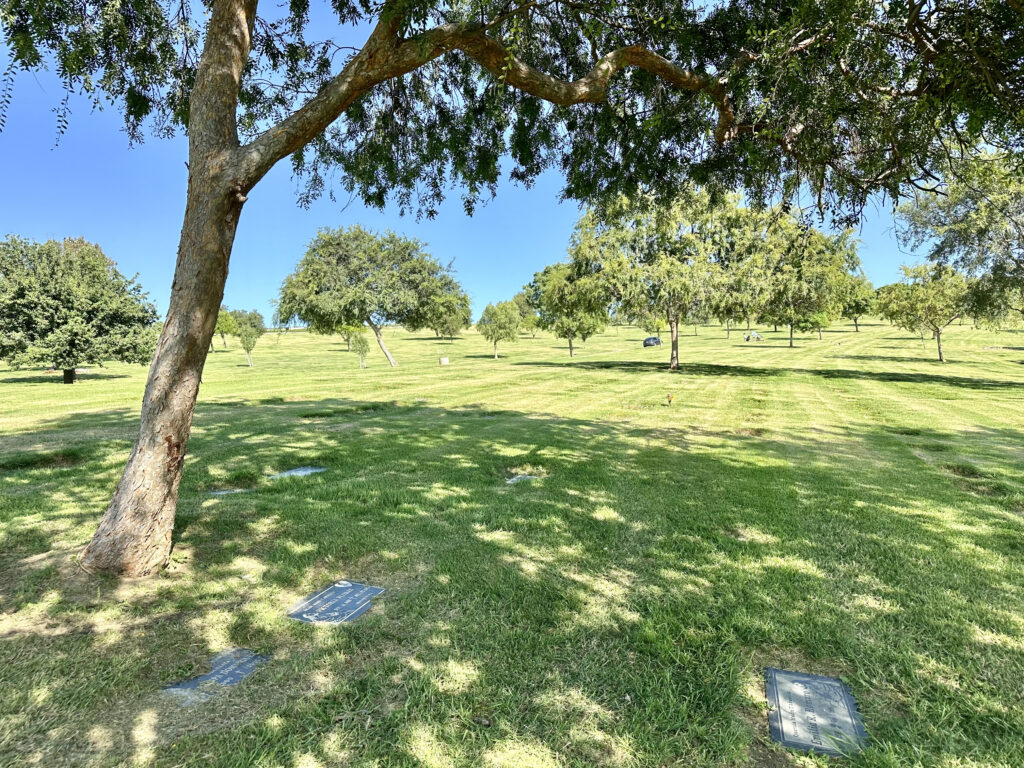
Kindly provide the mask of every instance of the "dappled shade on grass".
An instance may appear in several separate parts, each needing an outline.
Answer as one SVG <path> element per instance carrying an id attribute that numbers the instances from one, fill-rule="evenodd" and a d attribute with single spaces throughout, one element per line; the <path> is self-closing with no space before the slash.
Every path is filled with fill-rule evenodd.
<path id="1" fill-rule="evenodd" d="M 171 569 L 145 584 L 82 580 L 48 549 L 81 545 L 113 485 L 128 448 L 135 413 L 108 407 L 60 417 L 44 410 L 0 438 L 0 449 L 31 453 L 108 437 L 77 466 L 27 466 L 0 474 L 6 504 L 0 525 L 0 762 L 37 756 L 47 766 L 151 757 L 154 763 L 301 765 L 315 760 L 356 765 L 716 765 L 768 753 L 760 679 L 765 664 L 842 677 L 854 690 L 874 741 L 854 765 L 937 763 L 1011 764 L 1024 745 L 1023 559 L 1020 426 L 1006 415 L 1020 412 L 1021 393 L 1010 386 L 962 387 L 950 380 L 825 375 L 837 362 L 799 350 L 739 357 L 721 338 L 681 347 L 696 368 L 671 375 L 631 348 L 632 368 L 616 363 L 622 339 L 610 333 L 588 346 L 593 358 L 530 368 L 525 363 L 562 354 L 549 339 L 521 342 L 504 362 L 466 360 L 485 345 L 469 336 L 453 355 L 454 376 L 433 365 L 434 351 L 417 341 L 401 354 L 424 350 L 393 379 L 355 380 L 347 370 L 315 380 L 301 374 L 301 354 L 324 342 L 299 336 L 267 344 L 269 360 L 241 408 L 224 402 L 223 369 L 208 372 L 215 401 L 201 402 L 183 484 Z M 276 655 L 257 675 L 190 713 L 174 712 L 154 695 L 161 685 L 200 672 L 212 653 L 234 645 Z M 388 596 L 357 624 L 340 631 L 289 622 L 285 611 L 303 595 L 341 578 L 388 586 Z M 258 478 L 302 464 L 327 467 L 324 474 L 256 484 L 252 493 L 212 498 L 204 492 L 242 474 Z M 988 363 L 956 375 L 1008 383 L 1007 367 Z M 504 484 L 521 466 L 544 473 L 542 482 Z M 998 494 L 979 493 L 975 484 L 997 482 Z M 862 329 L 857 336 L 878 339 L 889 330 Z M 931 375 L 926 365 L 897 373 Z"/>

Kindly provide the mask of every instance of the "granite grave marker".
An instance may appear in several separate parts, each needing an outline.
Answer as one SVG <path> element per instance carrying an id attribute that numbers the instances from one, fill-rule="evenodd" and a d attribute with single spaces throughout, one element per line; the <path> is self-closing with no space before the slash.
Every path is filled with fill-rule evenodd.
<path id="1" fill-rule="evenodd" d="M 291 618 L 308 623 L 347 623 L 353 621 L 369 610 L 373 598 L 385 592 L 384 588 L 343 580 L 330 585 L 314 593 L 294 607 L 288 614 Z"/>
<path id="2" fill-rule="evenodd" d="M 289 477 L 302 477 L 327 471 L 323 467 L 304 466 L 285 471 L 272 475 L 270 479 L 279 479 Z"/>
<path id="3" fill-rule="evenodd" d="M 253 673 L 257 667 L 269 660 L 269 656 L 257 654 L 248 649 L 228 649 L 217 654 L 210 660 L 211 672 L 164 687 L 164 691 L 176 697 L 182 706 L 191 706 L 206 701 L 216 693 L 216 686 L 225 687 L 235 685 Z"/>
<path id="4" fill-rule="evenodd" d="M 769 726 L 772 740 L 787 747 L 814 751 L 830 755 L 845 756 L 862 750 L 867 744 L 868 736 L 851 692 L 839 679 L 772 668 L 766 668 L 766 695 L 769 707 Z"/>

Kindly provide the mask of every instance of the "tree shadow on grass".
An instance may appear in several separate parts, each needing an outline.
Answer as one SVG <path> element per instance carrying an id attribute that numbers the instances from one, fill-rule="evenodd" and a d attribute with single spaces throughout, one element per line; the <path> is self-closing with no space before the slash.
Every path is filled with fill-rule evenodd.
<path id="1" fill-rule="evenodd" d="M 850 369 L 766 367 L 681 362 L 676 374 L 700 376 L 726 376 L 768 378 L 791 375 L 808 375 L 828 379 L 842 379 L 905 383 L 946 385 L 955 388 L 978 389 L 1020 389 L 1020 381 L 969 377 L 964 376 L 910 372 L 891 372 L 854 370 Z M 639 361 L 579 360 L 576 365 L 583 368 L 632 372 L 670 372 L 666 362 Z M 548 361 L 519 361 L 511 364 L 515 366 L 558 367 L 565 364 Z M 914 362 L 928 362 L 923 358 Z"/>
<path id="2" fill-rule="evenodd" d="M 1024 622 L 1023 525 L 1010 496 L 995 498 L 970 491 L 933 446 L 972 448 L 994 465 L 983 471 L 1010 474 L 1011 461 L 993 448 L 1020 445 L 1021 430 L 890 430 L 863 423 L 791 434 L 637 426 L 467 407 L 450 409 L 337 400 L 277 402 L 240 411 L 223 403 L 199 405 L 181 492 L 172 567 L 161 577 L 139 583 L 80 579 L 46 557 L 52 545 L 83 544 L 90 525 L 63 521 L 76 510 L 96 520 L 127 451 L 122 447 L 69 470 L 66 495 L 32 491 L 41 468 L 24 468 L 23 515 L 0 514 L 0 525 L 34 534 L 0 553 L 0 757 L 54 765 L 151 759 L 156 765 L 257 760 L 285 765 L 342 762 L 353 765 L 488 764 L 727 764 L 765 740 L 762 714 L 748 693 L 765 663 L 842 676 L 854 689 L 882 761 L 1011 763 L 1021 746 L 1023 650 L 1011 641 Z M 156 693 L 160 686 L 202 670 L 211 654 L 233 644 L 276 655 L 247 682 L 195 709 L 177 709 Z M 289 621 L 283 614 L 302 595 L 341 578 L 385 586 L 389 591 L 359 624 L 321 629 Z M 55 419 L 44 426 L 71 446 L 103 425 L 119 435 L 133 417 L 115 412 Z M 213 498 L 206 492 L 242 470 L 258 478 L 248 493 Z M 305 464 L 326 467 L 321 475 L 273 481 L 269 474 Z M 522 471 L 539 479 L 508 486 L 504 480 Z"/>
<path id="3" fill-rule="evenodd" d="M 11 375 L 0 378 L 0 384 L 60 384 L 65 387 L 74 385 L 64 385 L 61 370 L 50 374 L 26 375 Z M 76 383 L 85 383 L 91 381 L 97 381 L 129 378 L 128 374 L 108 373 L 81 372 L 76 375 Z"/>

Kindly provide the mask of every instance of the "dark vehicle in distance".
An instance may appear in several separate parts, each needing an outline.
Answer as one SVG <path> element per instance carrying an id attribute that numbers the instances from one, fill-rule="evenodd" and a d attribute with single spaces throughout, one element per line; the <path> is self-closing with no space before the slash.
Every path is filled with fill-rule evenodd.
<path id="1" fill-rule="evenodd" d="M 656 336 L 652 336 L 644 339 L 643 344 L 644 347 L 661 346 L 662 342 L 660 338 Z"/>

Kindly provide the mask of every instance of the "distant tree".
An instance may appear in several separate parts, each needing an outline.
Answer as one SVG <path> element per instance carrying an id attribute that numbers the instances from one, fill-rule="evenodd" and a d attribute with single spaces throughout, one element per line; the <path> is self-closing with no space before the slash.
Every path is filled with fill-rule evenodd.
<path id="1" fill-rule="evenodd" d="M 257 311 L 246 312 L 242 310 L 235 310 L 231 312 L 237 328 L 236 333 L 245 352 L 249 366 L 253 368 L 252 352 L 258 340 L 267 331 L 262 315 Z"/>
<path id="2" fill-rule="evenodd" d="M 873 310 L 875 296 L 875 291 L 870 281 L 862 274 L 848 274 L 845 278 L 841 288 L 842 301 L 841 312 L 842 317 L 853 321 L 855 325 L 855 332 L 859 332 L 859 319 Z"/>
<path id="3" fill-rule="evenodd" d="M 464 329 L 471 325 L 471 307 L 469 297 L 450 275 L 444 275 L 446 279 L 438 289 L 430 291 L 426 299 L 423 321 L 438 337 L 447 337 L 450 341 Z"/>
<path id="4" fill-rule="evenodd" d="M 947 265 L 935 264 L 900 267 L 904 277 L 900 283 L 884 287 L 879 291 L 878 298 L 881 313 L 906 330 L 917 333 L 930 332 L 936 341 L 939 362 L 945 362 L 942 344 L 943 331 L 968 311 L 970 287 L 965 275 Z"/>
<path id="5" fill-rule="evenodd" d="M 493 344 L 495 360 L 498 358 L 498 342 L 515 342 L 518 338 L 522 320 L 518 307 L 514 301 L 506 301 L 495 304 L 487 304 L 477 324 L 478 331 L 483 335 L 485 339 Z"/>
<path id="6" fill-rule="evenodd" d="M 664 317 L 670 331 L 671 345 L 669 368 L 679 368 L 678 336 L 680 324 L 692 322 L 695 326 L 710 316 L 712 291 L 716 269 L 709 259 L 715 225 L 715 212 L 706 193 L 690 187 L 670 203 L 659 203 L 651 199 L 621 200 L 600 218 L 591 210 L 577 222 L 570 251 L 577 271 L 590 272 L 600 276 L 613 296 L 635 317 Z"/>
<path id="7" fill-rule="evenodd" d="M 774 324 L 789 326 L 789 347 L 793 346 L 795 329 L 819 330 L 841 312 L 842 287 L 847 274 L 859 265 L 855 244 L 848 233 L 828 236 L 806 223 L 788 215 L 783 215 L 778 218 L 766 241 L 766 252 L 771 254 L 770 292 L 767 297 L 763 317 Z"/>
<path id="8" fill-rule="evenodd" d="M 1000 305 L 1024 316 L 1024 180 L 1019 167 L 1003 154 L 987 152 L 967 160 L 954 160 L 939 194 L 918 192 L 898 209 L 897 232 L 902 243 L 913 249 L 926 248 L 929 259 L 937 263 L 950 264 L 969 276 L 982 279 L 974 287 L 974 292 L 985 291 L 989 296 L 976 296 L 989 309 Z"/>
<path id="9" fill-rule="evenodd" d="M 366 359 L 369 353 L 370 346 L 365 334 L 359 333 L 351 337 L 351 346 L 357 354 L 359 359 L 359 365 L 361 369 L 366 367 Z"/>
<path id="10" fill-rule="evenodd" d="M 527 289 L 531 296 L 531 304 L 538 308 L 538 323 L 541 328 L 553 332 L 556 337 L 567 339 L 570 357 L 574 356 L 574 344 L 577 339 L 584 341 L 604 329 L 607 322 L 607 307 L 610 302 L 605 288 L 601 282 L 590 276 L 574 276 L 568 263 L 550 265 L 534 275 L 534 279 Z"/>
<path id="11" fill-rule="evenodd" d="M 381 328 L 386 324 L 397 324 L 412 328 L 425 328 L 431 304 L 448 286 L 449 271 L 424 251 L 422 242 L 389 232 L 376 234 L 357 225 L 347 229 L 322 229 L 309 245 L 307 252 L 292 274 L 285 279 L 280 296 L 280 310 L 284 318 L 298 318 L 307 323 L 313 333 L 333 334 L 344 326 L 365 323 L 373 332 L 380 348 L 392 366 L 397 365 L 383 339 Z"/>
<path id="12" fill-rule="evenodd" d="M 226 349 L 226 336 L 231 335 L 233 336 L 238 334 L 238 327 L 234 316 L 226 306 L 222 305 L 217 318 L 215 329 L 215 334 L 219 334 L 222 339 L 222 344 Z"/>
<path id="13" fill-rule="evenodd" d="M 346 351 L 351 352 L 353 347 L 353 339 L 364 334 L 366 329 L 365 325 L 346 324 L 336 327 L 336 332 L 343 338 L 346 343 Z"/>
<path id="14" fill-rule="evenodd" d="M 525 289 L 516 294 L 512 300 L 515 304 L 520 314 L 521 320 L 521 330 L 525 331 L 530 333 L 532 338 L 536 338 L 536 332 L 539 327 L 539 320 L 537 310 L 533 305 L 529 294 Z"/>
<path id="15" fill-rule="evenodd" d="M 79 238 L 37 243 L 12 236 L 0 242 L 0 357 L 15 368 L 45 363 L 62 370 L 64 383 L 73 383 L 76 378 L 76 368 L 84 364 L 102 365 L 107 360 L 144 364 L 152 356 L 156 339 L 156 310 L 134 278 L 125 278 L 97 246 Z"/>

